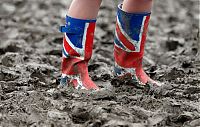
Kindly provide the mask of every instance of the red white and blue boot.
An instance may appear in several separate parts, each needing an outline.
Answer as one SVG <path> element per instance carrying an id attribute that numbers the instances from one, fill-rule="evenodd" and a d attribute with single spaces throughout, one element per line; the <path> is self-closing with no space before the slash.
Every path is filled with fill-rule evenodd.
<path id="1" fill-rule="evenodd" d="M 144 71 L 142 67 L 142 62 L 144 53 L 144 49 L 146 40 L 146 36 L 148 27 L 148 25 L 150 18 L 150 13 L 129 13 L 125 12 L 120 8 L 122 8 L 122 4 L 118 6 L 116 26 L 115 32 L 114 47 L 114 52 L 115 64 L 114 71 L 116 75 L 122 79 L 128 78 L 132 81 L 134 85 L 143 87 L 148 84 L 148 85 L 155 86 L 161 86 L 161 84 L 151 79 Z"/>
<path id="2" fill-rule="evenodd" d="M 62 74 L 60 83 L 59 87 L 70 86 L 70 85 L 74 87 L 76 89 L 85 89 L 90 90 L 92 89 L 97 90 L 99 89 L 97 85 L 90 79 L 88 71 L 88 63 L 92 55 L 93 43 L 94 33 L 96 22 L 96 20 L 88 20 L 78 19 L 67 16 L 66 17 L 66 25 L 60 27 L 60 31 L 64 33 L 63 42 L 63 46 L 62 55 L 63 53 L 62 62 Z"/>

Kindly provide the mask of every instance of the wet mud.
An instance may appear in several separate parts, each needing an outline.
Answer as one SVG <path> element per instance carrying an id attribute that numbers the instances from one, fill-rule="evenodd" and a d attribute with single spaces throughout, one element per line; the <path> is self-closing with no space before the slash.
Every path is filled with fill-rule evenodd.
<path id="1" fill-rule="evenodd" d="M 0 126 L 5 127 L 26 127 L 24 126 L 37 127 L 43 126 L 50 127 L 150 127 L 154 126 L 159 127 L 163 126 L 174 127 L 193 127 L 200 126 L 200 62 L 199 21 L 199 7 L 200 5 L 198 0 L 155 0 L 148 35 L 145 51 L 144 64 L 145 71 L 154 79 L 166 84 L 162 87 L 150 92 L 144 89 L 137 88 L 128 81 L 121 81 L 112 75 L 114 62 L 113 55 L 113 34 L 115 26 L 115 14 L 117 2 L 109 0 L 103 0 L 98 17 L 97 25 L 95 35 L 93 55 L 89 65 L 89 70 L 91 78 L 101 86 L 103 87 L 110 83 L 110 89 L 97 92 L 87 91 L 77 91 L 71 88 L 61 89 L 56 89 L 59 82 L 62 41 L 62 34 L 58 32 L 59 25 L 64 24 L 64 18 L 70 3 L 68 0 L 1 0 L 0 3 L 0 102 Z"/>

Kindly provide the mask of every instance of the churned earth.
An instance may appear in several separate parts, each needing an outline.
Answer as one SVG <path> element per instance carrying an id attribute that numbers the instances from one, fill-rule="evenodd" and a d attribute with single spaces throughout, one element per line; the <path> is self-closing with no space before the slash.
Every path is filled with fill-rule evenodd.
<path id="1" fill-rule="evenodd" d="M 200 4 L 199 0 L 155 0 L 149 30 L 145 51 L 144 64 L 145 71 L 154 79 L 158 80 L 166 84 L 164 86 L 154 91 L 148 91 L 144 89 L 138 89 L 128 81 L 120 81 L 112 75 L 114 61 L 112 53 L 113 49 L 113 34 L 115 26 L 115 18 L 117 2 L 109 0 L 103 0 L 98 17 L 97 25 L 95 35 L 93 55 L 89 65 L 89 72 L 93 80 L 102 86 L 106 86 L 110 83 L 113 88 L 111 89 L 97 92 L 77 91 L 71 88 L 63 89 L 56 89 L 59 82 L 62 41 L 62 34 L 58 31 L 59 25 L 63 25 L 66 12 L 70 4 L 71 0 L 1 0 L 0 3 L 0 127 L 23 127 L 27 126 L 34 127 L 38 127 L 42 126 L 49 127 L 150 127 L 154 126 L 159 127 L 163 126 L 170 127 L 195 127 L 200 126 L 200 62 L 199 21 L 200 14 L 199 9 Z"/>

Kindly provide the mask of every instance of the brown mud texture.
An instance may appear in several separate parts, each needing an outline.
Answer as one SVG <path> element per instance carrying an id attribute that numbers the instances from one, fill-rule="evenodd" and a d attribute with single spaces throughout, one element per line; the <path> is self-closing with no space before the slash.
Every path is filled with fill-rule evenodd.
<path id="1" fill-rule="evenodd" d="M 49 127 L 150 127 L 154 126 L 159 127 L 163 126 L 168 127 L 193 127 L 200 126 L 200 56 L 199 51 L 200 47 L 199 36 L 199 0 L 155 0 L 150 23 L 143 64 L 145 71 L 154 79 L 166 84 L 162 87 L 154 90 L 138 89 L 127 80 L 121 81 L 113 76 L 113 69 L 114 61 L 112 53 L 113 49 L 113 41 L 115 22 L 116 7 L 119 1 L 104 0 L 100 9 L 95 34 L 93 55 L 89 65 L 89 71 L 91 78 L 102 86 L 106 86 L 111 83 L 112 89 L 97 92 L 77 91 L 71 88 L 61 89 L 57 89 L 60 73 L 62 38 L 63 34 L 59 33 L 59 26 L 65 23 L 64 18 L 71 1 L 67 0 L 1 0 L 0 3 L 0 102 L 0 127 L 38 127 L 42 126 Z"/>

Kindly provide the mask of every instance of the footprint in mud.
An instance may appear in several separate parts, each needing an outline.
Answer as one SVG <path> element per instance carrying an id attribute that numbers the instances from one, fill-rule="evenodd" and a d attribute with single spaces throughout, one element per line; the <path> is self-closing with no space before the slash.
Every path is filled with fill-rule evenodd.
<path id="1" fill-rule="evenodd" d="M 20 89 L 20 87 L 19 87 L 17 82 L 12 81 L 8 82 L 0 81 L 0 86 L 2 91 L 0 91 L 4 93 L 4 94 L 13 92 L 14 91 L 19 91 Z"/>
<path id="2" fill-rule="evenodd" d="M 111 86 L 108 87 L 110 88 L 106 87 L 100 89 L 100 90 L 92 92 L 89 94 L 92 99 L 95 100 L 111 100 L 109 101 L 117 99 L 116 98 L 115 92 L 113 87 Z"/>
<path id="3" fill-rule="evenodd" d="M 172 51 L 176 50 L 179 46 L 184 46 L 177 40 L 167 40 L 166 43 L 166 47 L 168 51 Z"/>
<path id="4" fill-rule="evenodd" d="M 90 119 L 91 117 L 89 113 L 86 109 L 78 107 L 77 105 L 73 110 L 72 108 L 72 121 L 75 123 L 80 123 L 78 124 L 83 123 L 84 123 Z"/>
<path id="5" fill-rule="evenodd" d="M 28 47 L 24 40 L 14 40 L 10 39 L 12 40 L 3 41 L 1 42 L 0 49 L 0 55 L 2 55 L 8 52 L 18 52 L 26 50 L 24 48 L 24 47 Z"/>
<path id="6" fill-rule="evenodd" d="M 11 70 L 8 68 L 2 68 L 0 71 L 0 81 L 13 81 L 19 78 L 20 76 L 20 72 Z"/>
<path id="7" fill-rule="evenodd" d="M 2 64 L 3 65 L 7 67 L 12 67 L 24 62 L 24 56 L 18 53 L 7 52 L 2 56 L 1 60 Z"/>

